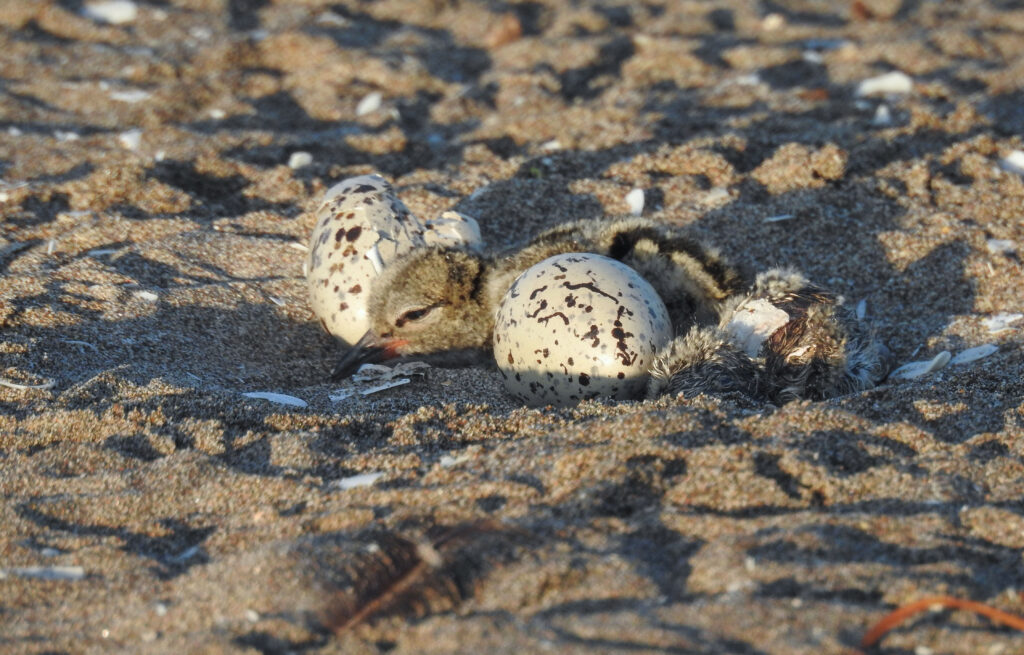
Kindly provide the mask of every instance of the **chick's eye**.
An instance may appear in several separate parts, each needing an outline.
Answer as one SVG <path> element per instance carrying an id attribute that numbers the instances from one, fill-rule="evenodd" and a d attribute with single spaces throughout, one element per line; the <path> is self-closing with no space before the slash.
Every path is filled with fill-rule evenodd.
<path id="1" fill-rule="evenodd" d="M 395 326 L 400 328 L 409 322 L 420 320 L 426 316 L 439 305 L 432 305 L 426 307 L 410 310 L 403 313 L 396 319 Z"/>

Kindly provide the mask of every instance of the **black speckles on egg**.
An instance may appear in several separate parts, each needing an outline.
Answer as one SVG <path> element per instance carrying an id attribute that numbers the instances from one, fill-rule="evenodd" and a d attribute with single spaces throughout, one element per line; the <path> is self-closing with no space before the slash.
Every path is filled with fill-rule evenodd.
<path id="1" fill-rule="evenodd" d="M 641 394 L 646 383 L 646 370 L 639 370 L 638 362 L 650 360 L 654 352 L 647 352 L 652 341 L 664 345 L 671 337 L 671 328 L 664 305 L 646 281 L 620 262 L 587 253 L 572 253 L 551 258 L 532 267 L 518 278 L 500 304 L 496 314 L 495 356 L 500 368 L 506 368 L 506 386 L 514 396 L 526 396 L 531 404 L 568 404 L 587 397 L 633 398 Z M 547 328 L 538 332 L 538 324 Z M 649 308 L 656 308 L 653 317 Z"/>

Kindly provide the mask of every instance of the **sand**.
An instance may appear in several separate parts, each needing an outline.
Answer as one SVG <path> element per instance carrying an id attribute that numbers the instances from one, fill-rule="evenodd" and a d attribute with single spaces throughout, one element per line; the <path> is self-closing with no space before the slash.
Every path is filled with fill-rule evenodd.
<path id="1" fill-rule="evenodd" d="M 873 623 L 899 604 L 946 593 L 1024 613 L 1024 369 L 1023 176 L 1001 161 L 1024 147 L 1024 10 L 1018 2 L 817 1 L 632 3 L 194 0 L 139 2 L 126 22 L 111 24 L 84 15 L 82 2 L 0 3 L 0 378 L 33 388 L 0 387 L 0 650 L 7 653 L 850 653 Z M 371 172 L 387 175 L 411 210 L 425 219 L 451 208 L 477 217 L 489 247 L 503 247 L 565 220 L 627 213 L 629 191 L 644 189 L 646 217 L 692 230 L 749 271 L 791 265 L 865 308 L 901 364 L 991 343 L 999 349 L 985 358 L 832 400 L 774 407 L 735 397 L 586 403 L 574 408 L 525 408 L 508 398 L 494 369 L 434 369 L 395 389 L 332 403 L 326 373 L 341 350 L 319 327 L 306 303 L 301 252 L 319 195 L 341 178 Z M 434 602 L 333 635 L 324 616 L 395 540 L 421 544 L 439 529 L 473 524 L 456 547 L 437 547 L 446 567 L 473 564 L 462 602 Z M 1024 637 L 967 612 L 921 616 L 884 639 L 885 653 L 1024 653 Z M 897 69 L 910 77 L 904 92 L 860 98 L 858 84 Z M 304 399 L 304 409 L 242 395 L 272 391 Z"/>

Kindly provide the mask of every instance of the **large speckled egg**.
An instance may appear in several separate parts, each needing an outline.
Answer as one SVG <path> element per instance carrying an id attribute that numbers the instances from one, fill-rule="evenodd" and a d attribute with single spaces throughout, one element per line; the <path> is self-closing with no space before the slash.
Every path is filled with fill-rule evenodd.
<path id="1" fill-rule="evenodd" d="M 310 239 L 306 273 L 311 307 L 327 331 L 352 345 L 368 330 L 367 301 L 373 281 L 387 265 L 414 248 L 425 247 L 424 235 L 425 227 L 396 196 L 390 184 L 379 175 L 364 175 L 343 180 L 327 191 L 317 211 L 317 221 Z"/>
<path id="2" fill-rule="evenodd" d="M 495 358 L 509 393 L 530 405 L 568 405 L 599 396 L 620 399 L 640 398 L 646 388 L 649 368 L 657 351 L 672 339 L 672 327 L 665 304 L 649 283 L 627 265 L 603 256 L 586 253 L 566 253 L 549 258 L 531 267 L 519 276 L 507 292 L 497 309 L 493 343 Z"/>

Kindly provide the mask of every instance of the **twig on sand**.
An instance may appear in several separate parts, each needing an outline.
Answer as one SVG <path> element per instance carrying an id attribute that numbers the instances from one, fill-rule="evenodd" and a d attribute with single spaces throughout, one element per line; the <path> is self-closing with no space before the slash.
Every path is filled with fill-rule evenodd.
<path id="1" fill-rule="evenodd" d="M 1024 631 L 1024 617 L 1011 614 L 982 603 L 950 596 L 931 596 L 899 607 L 881 619 L 866 633 L 861 642 L 861 648 L 870 648 L 880 641 L 883 636 L 909 618 L 937 606 L 949 609 L 961 609 L 975 612 L 992 620 L 1017 630 Z"/>

